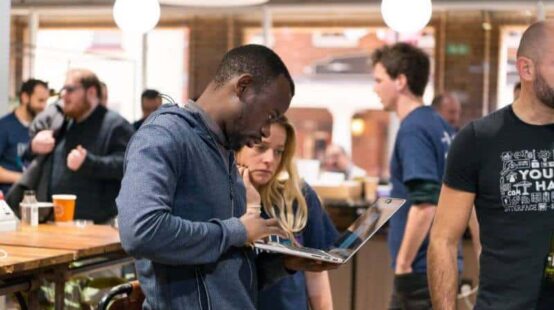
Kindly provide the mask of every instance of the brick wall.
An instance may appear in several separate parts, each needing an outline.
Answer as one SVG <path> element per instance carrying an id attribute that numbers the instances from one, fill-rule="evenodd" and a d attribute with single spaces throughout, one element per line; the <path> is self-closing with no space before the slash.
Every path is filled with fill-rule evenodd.
<path id="1" fill-rule="evenodd" d="M 286 114 L 292 124 L 295 126 L 297 139 L 296 140 L 296 155 L 300 158 L 313 158 L 322 159 L 326 145 L 331 142 L 332 132 L 332 125 L 333 119 L 331 114 L 326 109 L 310 108 L 290 108 Z"/>
<path id="2" fill-rule="evenodd" d="M 501 27 L 508 25 L 524 25 L 533 22 L 531 18 L 511 13 L 486 13 L 474 11 L 470 12 L 444 13 L 442 25 L 440 20 L 435 22 L 438 32 L 437 36 L 439 45 L 437 50 L 444 55 L 443 77 L 442 84 L 446 91 L 454 92 L 459 98 L 462 103 L 462 125 L 482 116 L 484 111 L 492 112 L 496 109 L 497 97 Z M 485 79 L 488 79 L 488 106 L 483 108 L 484 102 Z M 467 47 L 467 54 L 459 54 L 451 50 Z M 488 49 L 489 61 L 486 63 L 486 40 L 488 40 Z M 485 68 L 488 64 L 490 71 L 488 78 L 485 77 Z M 490 30 L 485 30 L 484 25 L 485 21 L 491 25 Z M 444 42 L 440 41 L 441 31 L 445 31 Z M 441 80 L 435 80 L 436 87 L 441 84 Z M 436 64 L 441 71 L 441 62 Z M 438 55 L 437 61 L 441 60 Z"/>
<path id="3" fill-rule="evenodd" d="M 278 27 L 273 30 L 275 44 L 271 47 L 284 61 L 292 75 L 296 76 L 305 74 L 307 66 L 311 65 L 319 61 L 322 61 L 334 56 L 343 55 L 353 55 L 368 54 L 374 49 L 383 45 L 384 43 L 376 37 L 376 33 L 372 31 L 360 38 L 359 42 L 357 46 L 343 48 L 335 47 L 314 47 L 312 39 L 314 33 L 313 28 L 303 27 Z M 336 31 L 343 30 L 339 26 Z M 325 29 L 328 33 L 332 30 Z"/>
<path id="4" fill-rule="evenodd" d="M 377 176 L 383 178 L 388 178 L 389 172 L 388 153 L 387 155 L 388 148 L 386 148 L 389 125 L 389 113 L 384 111 L 369 110 L 358 113 L 355 117 L 363 119 L 364 123 L 364 131 L 362 135 L 352 137 L 352 159 L 354 163 L 367 171 L 368 175 L 373 176 Z"/>
<path id="5" fill-rule="evenodd" d="M 486 33 L 483 27 L 484 15 L 480 12 L 437 13 L 431 24 L 436 34 L 435 65 L 436 71 L 435 88 L 437 92 L 443 89 L 456 93 L 461 99 L 463 106 L 463 115 L 462 119 L 464 123 L 481 116 L 483 109 L 484 52 Z M 191 96 L 199 95 L 213 76 L 218 62 L 228 49 L 241 44 L 247 38 L 243 37 L 245 28 L 260 27 L 260 24 L 241 22 L 229 15 L 210 18 L 196 17 L 190 20 L 190 51 L 189 92 Z M 362 136 L 352 138 L 352 155 L 354 162 L 372 174 L 386 177 L 388 167 L 386 150 L 388 114 L 377 111 L 369 111 L 359 115 L 365 120 L 366 130 Z M 321 27 L 327 24 L 320 22 L 296 22 L 288 24 L 281 21 L 275 21 L 275 34 L 278 44 L 274 46 L 275 51 L 282 56 L 293 75 L 303 74 L 307 64 L 336 54 L 337 50 L 313 48 L 310 34 L 307 30 L 304 36 L 296 36 L 293 41 L 289 35 L 290 29 L 306 29 L 310 27 Z M 316 144 L 331 138 L 332 120 L 328 112 L 315 109 L 292 109 L 289 113 L 292 122 L 296 125 L 299 137 L 297 154 L 301 157 L 317 157 L 318 148 Z M 498 22 L 492 18 L 493 29 L 490 33 L 489 49 L 490 61 L 489 92 L 489 110 L 494 110 L 496 99 L 496 88 L 498 61 L 499 28 L 501 24 L 515 22 L 511 20 Z M 368 52 L 382 44 L 373 33 L 365 37 L 357 48 L 339 50 L 341 54 Z M 373 21 L 364 24 L 357 22 L 335 20 L 329 23 L 328 27 L 362 26 L 367 27 L 384 26 Z M 457 54 L 452 52 L 450 47 L 466 47 L 466 53 Z"/>
<path id="6" fill-rule="evenodd" d="M 489 84 L 489 111 L 496 109 L 498 60 L 500 37 L 500 27 L 507 25 L 525 25 L 533 21 L 533 17 L 507 12 L 484 13 L 480 11 L 457 11 L 455 12 L 436 12 L 431 23 L 436 32 L 437 45 L 435 55 L 437 72 L 434 83 L 437 91 L 443 90 L 453 91 L 460 97 L 464 109 L 462 119 L 464 123 L 482 115 L 483 105 L 485 47 L 486 31 L 482 25 L 487 19 L 487 13 L 492 28 L 489 32 L 489 51 L 490 61 L 488 65 L 490 69 Z M 232 16 L 221 16 L 216 18 L 196 17 L 190 21 L 191 31 L 191 65 L 189 90 L 192 96 L 202 90 L 213 74 L 217 62 L 226 50 L 241 43 L 243 30 L 248 27 L 259 27 L 260 23 L 242 22 Z M 293 42 L 282 39 L 283 45 L 275 46 L 275 50 L 287 59 L 299 58 L 299 63 L 287 63 L 293 73 L 301 73 L 304 69 L 305 58 L 312 54 L 315 59 L 325 58 L 329 51 L 315 50 L 308 45 L 310 39 L 308 33 L 304 40 Z M 331 19 L 327 22 L 317 21 L 298 22 L 274 21 L 274 27 L 337 27 L 360 26 L 369 27 L 384 26 L 373 19 L 368 19 L 367 23 L 356 21 Z M 376 45 L 376 38 L 368 38 L 361 45 L 369 51 Z M 450 53 L 453 48 L 462 46 L 467 48 L 467 54 Z M 277 35 L 286 38 L 286 29 L 280 29 Z M 353 49 L 353 53 L 360 49 Z"/>
<path id="7" fill-rule="evenodd" d="M 24 56 L 29 50 L 25 48 L 26 44 L 24 32 L 25 30 L 25 24 L 22 22 L 20 17 L 12 17 L 12 21 L 10 27 L 10 56 L 9 65 L 10 75 L 9 96 L 15 98 L 22 83 L 24 66 Z"/>
<path id="8" fill-rule="evenodd" d="M 211 80 L 216 72 L 218 64 L 225 53 L 229 48 L 235 46 L 233 29 L 232 28 L 233 21 L 223 16 L 211 18 L 202 17 L 194 17 L 190 22 L 189 61 L 189 92 L 190 97 L 194 97 L 199 96 Z"/>
<path id="9" fill-rule="evenodd" d="M 482 116 L 484 110 L 492 111 L 496 110 L 498 72 L 499 66 L 500 28 L 506 25 L 526 25 L 533 21 L 532 17 L 512 12 L 485 13 L 480 11 L 457 11 L 455 12 L 436 12 L 431 23 L 436 35 L 435 62 L 435 75 L 434 84 L 436 92 L 445 90 L 455 93 L 460 99 L 463 105 L 462 124 Z M 204 17 L 192 18 L 188 24 L 191 28 L 190 39 L 190 48 L 189 95 L 194 96 L 200 94 L 214 74 L 218 62 L 228 49 L 241 44 L 244 40 L 243 31 L 247 28 L 260 27 L 260 23 L 241 21 L 232 16 Z M 305 38 L 297 41 L 283 40 L 287 35 L 287 28 L 328 27 L 346 27 L 350 26 L 373 27 L 384 25 L 371 19 L 365 22 L 346 20 L 334 19 L 327 21 L 297 21 L 288 22 L 274 19 L 274 26 L 278 29 L 277 34 L 283 43 L 273 48 L 286 60 L 287 64 L 293 74 L 302 74 L 308 62 L 312 62 L 316 59 L 323 59 L 334 52 L 311 48 L 311 37 L 307 32 Z M 382 130 L 373 129 L 371 134 L 353 139 L 353 156 L 355 161 L 373 173 L 381 173 L 372 162 L 384 163 L 378 155 L 371 155 L 374 151 L 366 148 L 382 134 Z M 363 50 L 369 51 L 378 45 L 376 38 L 368 37 L 363 40 Z M 488 94 L 488 107 L 484 108 L 485 72 L 486 65 L 491 69 L 487 80 Z M 307 114 L 305 110 L 301 115 L 317 120 L 319 116 Z M 372 128 L 373 116 L 367 116 L 368 128 Z M 485 49 L 488 43 L 489 62 L 485 63 Z M 491 30 L 485 30 L 483 22 L 490 22 Z M 300 133 L 307 136 L 309 132 L 302 133 L 303 128 L 299 128 Z M 301 150 L 299 154 L 307 155 L 306 150 Z M 366 156 L 373 156 L 378 159 L 366 159 Z M 354 53 L 361 50 L 357 48 L 350 51 Z M 368 160 L 372 163 L 365 163 Z"/>
<path id="10" fill-rule="evenodd" d="M 479 12 L 474 13 L 460 14 L 447 14 L 445 49 L 444 78 L 444 90 L 454 92 L 459 97 L 463 107 L 462 123 L 480 116 L 482 112 L 483 90 L 484 32 L 482 25 L 482 19 Z M 457 53 L 451 50 L 455 48 L 462 49 L 466 49 L 466 53 L 463 52 Z"/>

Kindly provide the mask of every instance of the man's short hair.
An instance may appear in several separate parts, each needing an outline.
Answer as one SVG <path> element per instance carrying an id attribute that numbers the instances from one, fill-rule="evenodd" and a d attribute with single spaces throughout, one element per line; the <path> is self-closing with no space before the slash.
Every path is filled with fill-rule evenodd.
<path id="1" fill-rule="evenodd" d="M 44 81 L 37 79 L 33 79 L 31 78 L 24 82 L 21 86 L 19 93 L 19 99 L 23 93 L 27 94 L 30 98 L 34 91 L 36 86 L 38 85 L 42 86 L 48 90 L 48 83 Z"/>
<path id="2" fill-rule="evenodd" d="M 327 149 L 332 148 L 336 148 L 342 155 L 349 156 L 349 155 L 346 151 L 346 150 L 342 145 L 336 144 L 329 144 L 328 146 L 327 144 Z"/>
<path id="3" fill-rule="evenodd" d="M 95 73 L 89 70 L 85 69 L 71 69 L 67 74 L 73 74 L 77 75 L 77 80 L 83 87 L 86 90 L 92 87 L 96 89 L 97 93 L 97 97 L 100 101 L 102 98 L 102 89 L 101 82 Z"/>
<path id="4" fill-rule="evenodd" d="M 393 79 L 397 78 L 400 74 L 405 74 L 409 90 L 416 96 L 423 96 L 429 78 L 430 70 L 430 63 L 429 56 L 422 50 L 412 45 L 405 43 L 397 43 L 391 46 L 384 46 L 374 51 L 371 57 L 373 66 L 379 63 L 384 67 L 388 75 Z"/>
<path id="5" fill-rule="evenodd" d="M 431 103 L 431 107 L 432 107 L 435 109 L 440 109 L 442 104 L 443 104 L 444 100 L 449 98 L 451 99 L 455 99 L 453 95 L 447 92 L 445 92 L 435 96 Z"/>
<path id="6" fill-rule="evenodd" d="M 160 93 L 156 90 L 152 89 L 147 89 L 143 91 L 141 95 L 141 101 L 143 101 L 145 99 L 155 99 L 160 97 Z"/>
<path id="7" fill-rule="evenodd" d="M 287 68 L 279 56 L 273 50 L 261 45 L 250 44 L 235 48 L 227 52 L 224 56 L 218 68 L 213 81 L 214 81 L 216 88 L 221 86 L 234 77 L 243 74 L 250 74 L 253 78 L 254 87 L 258 90 L 281 75 L 287 79 L 290 85 L 291 94 L 294 95 L 295 89 L 294 83 Z"/>

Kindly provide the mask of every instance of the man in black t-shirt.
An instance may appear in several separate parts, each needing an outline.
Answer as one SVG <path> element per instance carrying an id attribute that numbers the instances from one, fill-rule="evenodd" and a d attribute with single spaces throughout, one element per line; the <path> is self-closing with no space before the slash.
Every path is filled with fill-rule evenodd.
<path id="1" fill-rule="evenodd" d="M 554 309 L 554 292 L 548 291 L 544 273 L 554 227 L 554 23 L 540 22 L 529 27 L 523 35 L 517 54 L 517 66 L 522 84 L 521 95 L 513 104 L 471 123 L 460 131 L 451 146 L 447 161 L 447 166 L 429 246 L 429 276 L 433 305 L 437 309 L 455 309 L 457 287 L 456 246 L 466 227 L 474 203 L 481 229 L 480 283 L 475 309 Z"/>

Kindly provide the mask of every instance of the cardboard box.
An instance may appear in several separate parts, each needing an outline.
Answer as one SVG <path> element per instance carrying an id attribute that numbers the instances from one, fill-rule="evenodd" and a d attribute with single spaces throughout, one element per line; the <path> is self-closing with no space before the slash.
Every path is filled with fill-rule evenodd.
<path id="1" fill-rule="evenodd" d="M 337 185 L 315 184 L 312 185 L 313 188 L 322 200 L 358 200 L 362 198 L 362 184 L 359 182 L 352 181 L 348 181 Z"/>

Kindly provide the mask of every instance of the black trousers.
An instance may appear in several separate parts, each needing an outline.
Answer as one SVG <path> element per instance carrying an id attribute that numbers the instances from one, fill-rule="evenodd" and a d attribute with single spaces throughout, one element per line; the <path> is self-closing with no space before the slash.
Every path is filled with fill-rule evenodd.
<path id="1" fill-rule="evenodd" d="M 544 281 L 538 303 L 537 308 L 537 310 L 550 310 L 554 309 L 554 283 L 550 282 Z"/>
<path id="2" fill-rule="evenodd" d="M 408 273 L 410 274 L 395 275 L 394 282 L 393 292 L 389 306 L 389 310 L 425 310 L 432 309 L 431 299 L 427 279 L 427 275 L 424 273 Z"/>

